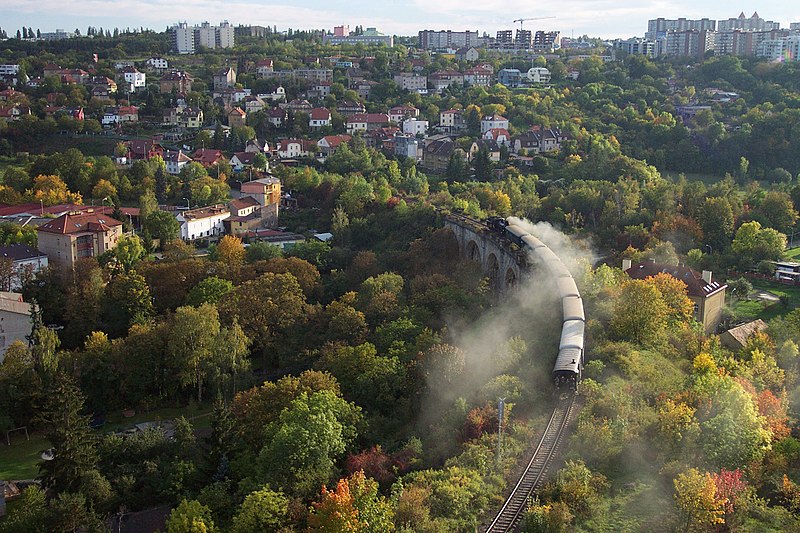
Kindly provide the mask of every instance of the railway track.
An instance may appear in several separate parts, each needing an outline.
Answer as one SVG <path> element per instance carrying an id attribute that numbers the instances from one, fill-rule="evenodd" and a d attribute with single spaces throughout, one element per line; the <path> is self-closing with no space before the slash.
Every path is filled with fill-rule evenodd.
<path id="1" fill-rule="evenodd" d="M 575 401 L 575 396 L 570 394 L 569 398 L 559 400 L 553 411 L 539 443 L 522 475 L 501 509 L 497 515 L 487 528 L 485 533 L 497 533 L 514 532 L 526 508 L 528 500 L 534 491 L 542 485 L 553 459 L 560 447 L 563 436 L 572 418 Z"/>

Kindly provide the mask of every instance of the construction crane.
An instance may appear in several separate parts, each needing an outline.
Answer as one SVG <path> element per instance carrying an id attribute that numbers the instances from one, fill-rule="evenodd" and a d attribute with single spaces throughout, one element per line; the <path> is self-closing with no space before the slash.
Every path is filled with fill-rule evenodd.
<path id="1" fill-rule="evenodd" d="M 520 30 L 524 29 L 523 28 L 523 23 L 526 21 L 542 20 L 547 19 L 554 19 L 557 17 L 553 16 L 549 16 L 545 17 L 523 18 L 513 20 L 513 23 L 519 22 L 520 24 Z"/>

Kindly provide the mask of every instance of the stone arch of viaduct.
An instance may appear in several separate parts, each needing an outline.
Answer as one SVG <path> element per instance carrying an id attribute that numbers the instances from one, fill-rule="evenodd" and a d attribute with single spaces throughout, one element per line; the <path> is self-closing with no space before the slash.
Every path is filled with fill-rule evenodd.
<path id="1" fill-rule="evenodd" d="M 521 255 L 510 248 L 507 241 L 481 224 L 471 220 L 449 216 L 445 220 L 445 227 L 451 229 L 455 235 L 458 244 L 460 256 L 464 259 L 478 263 L 489 280 L 492 290 L 498 293 L 504 293 L 514 288 L 521 278 L 523 270 Z"/>

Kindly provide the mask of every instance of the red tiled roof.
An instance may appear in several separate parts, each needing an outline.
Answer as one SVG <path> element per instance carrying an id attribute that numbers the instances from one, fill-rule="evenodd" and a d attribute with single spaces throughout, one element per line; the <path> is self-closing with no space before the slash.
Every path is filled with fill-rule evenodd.
<path id="1" fill-rule="evenodd" d="M 121 226 L 123 223 L 102 213 L 92 212 L 76 214 L 68 213 L 41 226 L 39 226 L 38 231 L 60 234 L 69 234 L 91 232 L 98 233 L 100 232 L 105 233 L 114 227 Z"/>
<path id="2" fill-rule="evenodd" d="M 352 116 L 346 121 L 349 123 L 359 123 L 363 122 L 368 123 L 389 123 L 389 118 L 387 114 L 379 113 L 360 113 Z"/>
<path id="3" fill-rule="evenodd" d="M 330 111 L 326 108 L 315 108 L 310 111 L 309 115 L 311 120 L 330 120 L 331 116 Z"/>
<path id="4" fill-rule="evenodd" d="M 231 200 L 228 204 L 232 209 L 238 210 L 250 207 L 254 207 L 260 205 L 258 201 L 254 197 L 250 196 L 245 196 L 238 199 Z"/>
<path id="5" fill-rule="evenodd" d="M 334 148 L 338 147 L 342 142 L 348 142 L 353 138 L 349 135 L 329 135 L 322 138 L 327 142 L 329 147 Z"/>
<path id="6" fill-rule="evenodd" d="M 684 282 L 687 286 L 689 296 L 700 297 L 707 297 L 727 287 L 726 284 L 716 281 L 712 277 L 712 282 L 708 283 L 703 279 L 701 274 L 688 267 L 677 265 L 668 265 L 651 262 L 645 262 L 634 265 L 625 272 L 633 279 L 643 279 L 654 276 L 660 273 L 666 273 L 679 280 Z"/>

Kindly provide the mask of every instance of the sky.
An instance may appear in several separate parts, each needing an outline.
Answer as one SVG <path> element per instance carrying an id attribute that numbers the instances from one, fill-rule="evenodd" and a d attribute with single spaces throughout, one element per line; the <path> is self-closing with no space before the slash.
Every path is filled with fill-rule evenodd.
<path id="1" fill-rule="evenodd" d="M 331 29 L 336 25 L 374 27 L 386 34 L 415 35 L 422 29 L 475 30 L 493 35 L 497 30 L 519 28 L 512 20 L 521 18 L 556 17 L 524 23 L 527 29 L 551 31 L 558 30 L 564 37 L 585 35 L 604 38 L 643 36 L 649 18 L 708 18 L 717 20 L 737 17 L 742 10 L 748 18 L 756 10 L 762 18 L 779 22 L 786 28 L 790 22 L 800 22 L 800 2 L 793 0 L 763 0 L 756 4 L 732 3 L 728 0 L 565 0 L 536 3 L 526 0 L 335 0 L 280 0 L 273 2 L 249 0 L 3 0 L 0 9 L 0 27 L 12 36 L 22 25 L 43 31 L 80 29 L 83 34 L 88 26 L 108 28 L 144 27 L 162 31 L 177 21 L 187 21 L 191 25 L 205 21 L 215 24 L 227 19 L 234 25 L 275 25 L 281 31 L 288 29 Z"/>

